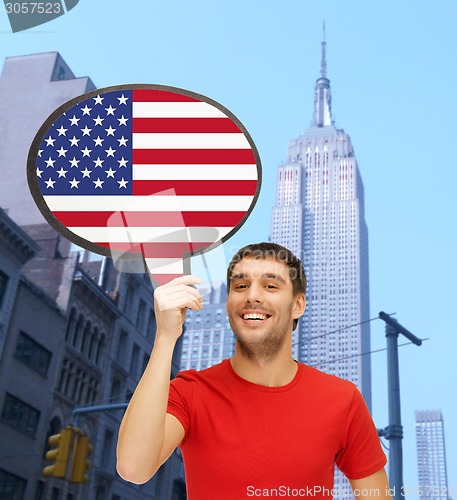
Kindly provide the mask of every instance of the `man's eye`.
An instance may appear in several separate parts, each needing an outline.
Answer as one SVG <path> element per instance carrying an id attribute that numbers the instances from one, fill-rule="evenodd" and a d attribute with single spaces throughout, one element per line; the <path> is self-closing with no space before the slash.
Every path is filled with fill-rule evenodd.
<path id="1" fill-rule="evenodd" d="M 238 284 L 240 285 L 236 285 L 235 288 L 236 289 L 241 289 L 246 288 L 246 285 L 242 284 Z"/>
<path id="2" fill-rule="evenodd" d="M 268 290 L 269 289 L 273 289 L 277 288 L 276 285 L 267 285 Z"/>

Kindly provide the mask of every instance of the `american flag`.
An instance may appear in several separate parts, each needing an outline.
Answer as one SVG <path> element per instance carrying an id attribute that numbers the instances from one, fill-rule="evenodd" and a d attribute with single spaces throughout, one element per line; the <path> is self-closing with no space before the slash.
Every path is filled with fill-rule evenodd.
<path id="1" fill-rule="evenodd" d="M 218 106 L 196 97 L 173 90 L 135 87 L 106 88 L 84 96 L 59 116 L 43 134 L 36 157 L 36 179 L 43 199 L 52 216 L 71 232 L 64 235 L 79 245 L 104 255 L 128 252 L 143 253 L 148 269 L 160 285 L 183 273 L 183 254 L 205 248 L 219 240 L 228 238 L 245 218 L 255 202 L 260 186 L 260 162 L 254 146 L 237 123 Z"/>

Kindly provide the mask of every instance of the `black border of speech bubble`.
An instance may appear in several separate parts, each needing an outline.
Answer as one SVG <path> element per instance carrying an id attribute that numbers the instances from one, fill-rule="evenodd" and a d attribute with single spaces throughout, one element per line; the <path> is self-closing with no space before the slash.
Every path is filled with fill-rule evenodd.
<path id="1" fill-rule="evenodd" d="M 227 234 L 207 247 L 190 252 L 185 252 L 182 257 L 184 274 L 189 274 L 190 270 L 189 257 L 202 254 L 224 243 L 236 233 L 245 223 L 257 202 L 260 192 L 262 181 L 262 170 L 260 156 L 252 138 L 247 130 L 241 122 L 233 113 L 216 101 L 203 95 L 182 88 L 156 84 L 125 84 L 106 87 L 88 92 L 71 99 L 54 110 L 43 123 L 32 141 L 27 159 L 27 179 L 30 191 L 37 206 L 46 221 L 61 235 L 73 243 L 94 253 L 108 257 L 113 256 L 109 248 L 101 247 L 73 233 L 56 218 L 48 207 L 40 190 L 36 173 L 36 160 L 38 155 L 39 147 L 52 124 L 66 111 L 76 104 L 85 100 L 104 93 L 120 90 L 150 89 L 167 91 L 189 96 L 208 103 L 217 108 L 229 117 L 240 129 L 248 140 L 255 157 L 258 180 L 255 194 L 251 203 L 242 220 Z M 139 254 L 131 252 L 124 252 L 119 258 L 138 258 Z"/>

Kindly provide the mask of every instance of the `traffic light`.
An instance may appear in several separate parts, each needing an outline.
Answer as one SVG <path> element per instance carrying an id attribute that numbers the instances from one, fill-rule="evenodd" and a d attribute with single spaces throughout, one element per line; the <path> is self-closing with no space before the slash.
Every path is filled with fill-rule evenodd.
<path id="1" fill-rule="evenodd" d="M 60 433 L 50 436 L 48 442 L 54 448 L 47 452 L 45 456 L 46 460 L 52 461 L 56 462 L 53 464 L 44 468 L 44 476 L 49 477 L 65 478 L 66 474 L 72 438 L 72 429 L 68 428 L 60 431 Z"/>
<path id="2" fill-rule="evenodd" d="M 76 483 L 87 483 L 89 478 L 86 472 L 91 467 L 91 463 L 87 457 L 93 452 L 93 446 L 90 444 L 87 436 L 81 434 L 77 436 L 73 452 L 72 467 L 70 481 Z"/>

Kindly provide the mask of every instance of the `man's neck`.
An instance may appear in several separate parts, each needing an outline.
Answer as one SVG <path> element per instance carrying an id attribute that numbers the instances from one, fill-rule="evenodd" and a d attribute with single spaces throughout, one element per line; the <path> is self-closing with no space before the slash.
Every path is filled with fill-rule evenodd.
<path id="1" fill-rule="evenodd" d="M 249 359 L 241 353 L 239 349 L 235 345 L 235 354 L 230 360 L 231 365 L 236 374 L 247 381 L 260 385 L 270 387 L 278 387 L 286 385 L 292 381 L 296 374 L 298 369 L 298 363 L 294 361 L 289 352 L 289 355 L 279 353 L 275 358 L 266 360 L 258 359 Z"/>

